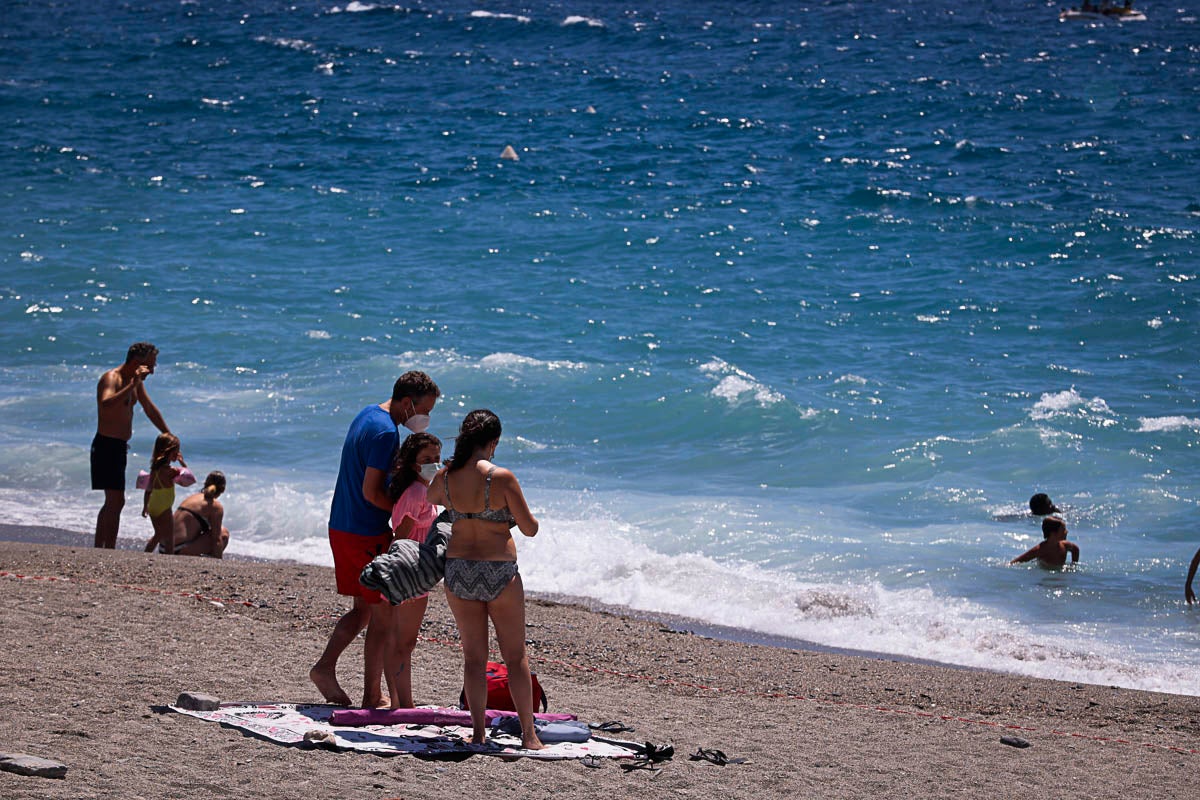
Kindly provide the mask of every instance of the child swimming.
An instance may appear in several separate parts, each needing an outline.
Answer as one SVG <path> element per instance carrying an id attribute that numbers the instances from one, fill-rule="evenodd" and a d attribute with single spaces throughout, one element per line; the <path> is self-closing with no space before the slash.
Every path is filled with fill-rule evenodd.
<path id="1" fill-rule="evenodd" d="M 1065 565 L 1068 553 L 1070 553 L 1072 565 L 1079 560 L 1079 547 L 1066 539 L 1068 531 L 1064 521 L 1057 516 L 1046 516 L 1042 522 L 1044 541 L 1012 560 L 1010 564 L 1022 563 L 1037 559 L 1040 565 L 1047 567 L 1061 567 Z"/>

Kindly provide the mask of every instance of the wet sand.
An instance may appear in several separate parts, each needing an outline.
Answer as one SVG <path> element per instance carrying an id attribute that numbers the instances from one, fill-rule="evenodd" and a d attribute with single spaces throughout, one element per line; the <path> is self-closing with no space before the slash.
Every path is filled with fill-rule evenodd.
<path id="1" fill-rule="evenodd" d="M 287 798 L 333 796 L 348 798 L 521 797 L 567 800 L 598 797 L 810 797 L 1184 798 L 1200 792 L 1200 698 L 1027 678 L 888 658 L 734 641 L 679 631 L 687 626 L 545 598 L 528 600 L 530 654 L 554 710 L 574 712 L 587 721 L 618 720 L 637 729 L 627 738 L 675 746 L 676 756 L 658 773 L 624 771 L 611 761 L 594 770 L 578 762 L 505 761 L 479 756 L 456 762 L 288 748 L 184 716 L 154 711 L 184 691 L 206 692 L 227 701 L 319 702 L 307 674 L 346 603 L 334 593 L 331 569 L 298 564 L 157 556 L 134 549 L 92 550 L 89 536 L 41 528 L 0 526 L 0 593 L 0 622 L 6 638 L 0 657 L 0 751 L 27 753 L 67 763 L 66 780 L 0 774 L 0 798 Z M 417 702 L 452 705 L 461 687 L 461 664 L 453 622 L 440 591 L 434 591 L 413 666 Z M 338 675 L 352 698 L 361 695 L 361 639 L 344 654 Z M 719 749 L 750 763 L 723 767 L 687 758 L 700 747 Z M 1000 742 L 1003 736 L 1018 736 L 1031 744 L 1022 750 Z"/>

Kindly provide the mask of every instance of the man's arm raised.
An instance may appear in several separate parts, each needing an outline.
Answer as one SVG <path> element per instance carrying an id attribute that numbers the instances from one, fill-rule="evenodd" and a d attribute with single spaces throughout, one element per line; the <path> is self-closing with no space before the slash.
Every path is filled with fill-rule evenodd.
<path id="1" fill-rule="evenodd" d="M 161 433 L 168 433 L 170 430 L 157 407 L 149 397 L 141 380 L 140 379 L 133 382 L 136 387 L 138 401 L 140 402 L 147 417 Z"/>

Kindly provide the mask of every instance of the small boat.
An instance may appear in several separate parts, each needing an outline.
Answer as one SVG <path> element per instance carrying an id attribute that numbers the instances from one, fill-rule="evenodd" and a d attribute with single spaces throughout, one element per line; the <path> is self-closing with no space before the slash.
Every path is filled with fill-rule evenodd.
<path id="1" fill-rule="evenodd" d="M 1060 21 L 1074 20 L 1089 21 L 1099 21 L 1112 20 L 1124 22 L 1129 21 L 1145 21 L 1146 17 L 1141 11 L 1132 7 L 1131 0 L 1127 0 L 1119 6 L 1114 0 L 1102 0 L 1098 3 L 1085 0 L 1079 8 L 1073 7 L 1060 12 Z"/>

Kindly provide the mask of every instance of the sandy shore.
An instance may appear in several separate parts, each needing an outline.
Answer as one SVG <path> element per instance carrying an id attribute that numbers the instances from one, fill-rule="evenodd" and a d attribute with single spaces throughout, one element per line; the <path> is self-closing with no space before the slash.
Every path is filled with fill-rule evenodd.
<path id="1" fill-rule="evenodd" d="M 100 551 L 42 530 L 4 527 L 0 536 L 61 543 L 0 542 L 0 616 L 6 644 L 0 654 L 0 750 L 57 759 L 70 767 L 65 781 L 0 774 L 0 798 L 290 798 L 335 796 L 345 798 L 523 797 L 561 800 L 667 796 L 717 798 L 809 797 L 1192 798 L 1200 791 L 1200 698 L 1024 678 L 886 659 L 740 643 L 676 632 L 661 623 L 544 600 L 529 601 L 529 650 L 554 710 L 572 711 L 589 721 L 619 720 L 636 728 L 630 739 L 675 745 L 677 756 L 659 773 L 625 772 L 611 762 L 595 770 L 576 762 L 505 761 L 483 757 L 447 762 L 286 748 L 191 718 L 153 711 L 185 690 L 208 692 L 228 701 L 318 702 L 307 675 L 343 605 L 329 569 L 302 565 L 155 556 L 131 550 Z M 434 592 L 416 658 L 413 678 L 418 702 L 452 704 L 457 698 L 462 671 L 453 622 L 440 592 Z M 361 696 L 361 644 L 343 657 L 342 683 L 352 696 Z M 751 763 L 722 767 L 686 758 L 699 747 L 717 748 Z M 1032 746 L 1019 750 L 1000 742 L 1006 734 L 1025 738 Z"/>

